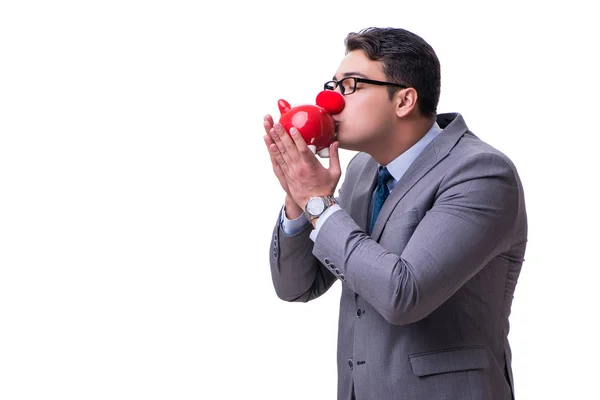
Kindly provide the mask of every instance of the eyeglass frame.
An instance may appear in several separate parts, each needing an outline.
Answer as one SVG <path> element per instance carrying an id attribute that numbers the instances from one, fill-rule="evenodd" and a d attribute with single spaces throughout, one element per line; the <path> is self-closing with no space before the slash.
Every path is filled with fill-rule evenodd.
<path id="1" fill-rule="evenodd" d="M 380 81 L 365 78 L 350 76 L 343 78 L 339 80 L 332 80 L 325 82 L 324 86 L 324 90 L 334 90 L 338 87 L 344 88 L 339 84 L 348 79 L 354 79 L 354 85 L 352 91 L 348 93 L 344 93 L 344 89 L 340 89 L 340 93 L 345 96 L 352 94 L 356 91 L 356 87 L 358 83 L 364 83 L 377 85 L 382 86 L 396 86 L 404 89 L 408 88 L 408 86 L 396 83 Z M 327 86 L 332 83 L 335 85 Z"/>

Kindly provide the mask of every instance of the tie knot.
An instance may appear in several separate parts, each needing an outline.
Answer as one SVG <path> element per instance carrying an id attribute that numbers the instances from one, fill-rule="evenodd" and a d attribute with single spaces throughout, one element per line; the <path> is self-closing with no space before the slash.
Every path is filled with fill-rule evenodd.
<path id="1" fill-rule="evenodd" d="M 388 183 L 393 177 L 386 167 L 381 167 L 379 168 L 378 179 L 378 185 L 384 185 Z"/>

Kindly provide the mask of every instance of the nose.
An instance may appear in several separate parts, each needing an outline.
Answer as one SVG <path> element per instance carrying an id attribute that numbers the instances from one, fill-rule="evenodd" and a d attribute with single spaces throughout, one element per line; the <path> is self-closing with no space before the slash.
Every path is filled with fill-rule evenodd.
<path id="1" fill-rule="evenodd" d="M 321 107 L 327 110 L 330 114 L 334 115 L 340 113 L 343 109 L 345 105 L 345 101 L 343 96 L 339 92 L 335 91 L 327 90 L 323 90 L 317 95 L 316 100 L 316 104 Z"/>

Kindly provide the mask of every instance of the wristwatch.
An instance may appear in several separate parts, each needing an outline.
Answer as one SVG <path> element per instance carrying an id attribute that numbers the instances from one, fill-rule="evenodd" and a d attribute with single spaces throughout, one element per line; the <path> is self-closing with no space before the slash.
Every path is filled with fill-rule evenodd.
<path id="1" fill-rule="evenodd" d="M 308 201 L 305 208 L 305 213 L 310 222 L 311 221 L 321 216 L 325 210 L 334 204 L 336 204 L 335 198 L 332 196 L 319 196 L 317 197 L 311 197 Z"/>

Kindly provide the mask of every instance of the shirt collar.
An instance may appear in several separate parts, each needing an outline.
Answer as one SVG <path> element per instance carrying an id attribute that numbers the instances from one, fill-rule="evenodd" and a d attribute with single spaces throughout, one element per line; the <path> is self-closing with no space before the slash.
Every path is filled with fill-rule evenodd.
<path id="1" fill-rule="evenodd" d="M 412 163 L 432 140 L 433 140 L 443 131 L 435 121 L 434 123 L 427 133 L 416 143 L 386 166 L 388 170 L 394 179 L 389 182 L 388 186 L 391 191 L 394 187 L 408 169 Z"/>

